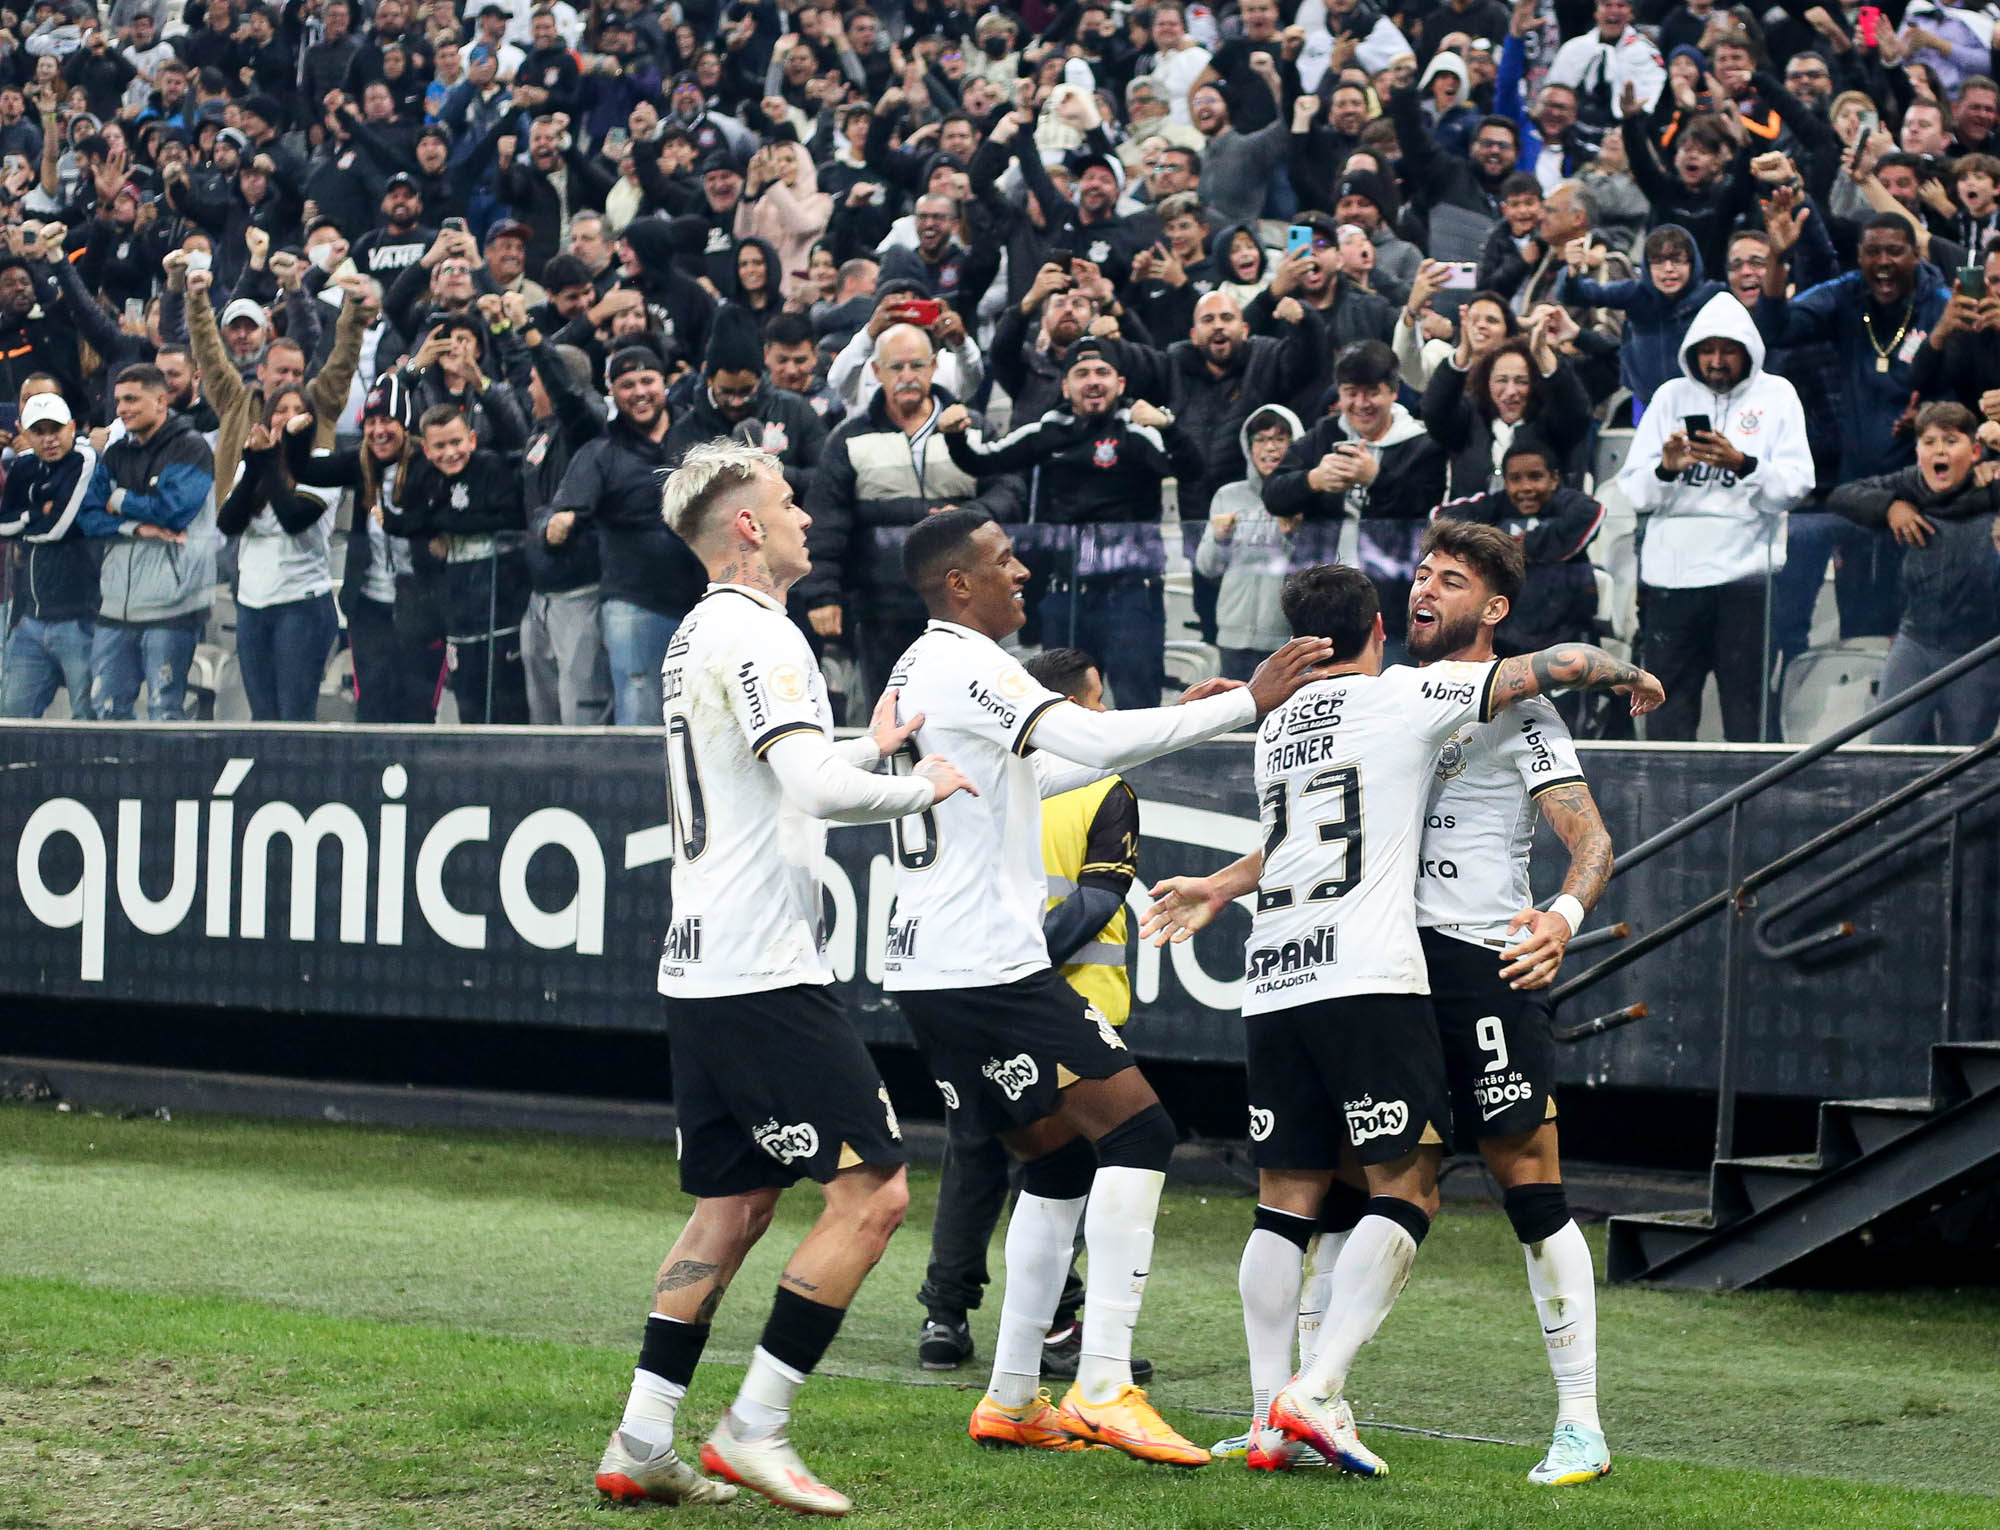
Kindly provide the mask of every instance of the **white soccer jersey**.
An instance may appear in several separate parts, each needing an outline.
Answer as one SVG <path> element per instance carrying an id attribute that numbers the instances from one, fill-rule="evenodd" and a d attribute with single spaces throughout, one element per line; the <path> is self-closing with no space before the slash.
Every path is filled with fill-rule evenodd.
<path id="1" fill-rule="evenodd" d="M 1461 726 L 1440 750 L 1426 818 L 1416 890 L 1417 924 L 1468 942 L 1501 947 L 1514 943 L 1507 924 L 1531 900 L 1530 856 L 1537 810 L 1534 800 L 1547 790 L 1585 780 L 1572 739 L 1552 703 L 1536 696 L 1512 706 L 1491 721 Z"/>
<path id="2" fill-rule="evenodd" d="M 797 984 L 828 984 L 834 976 L 820 949 L 820 871 L 827 825 L 790 805 L 763 754 L 776 740 L 807 729 L 830 736 L 832 719 L 824 681 L 803 635 L 780 606 L 755 590 L 713 584 L 673 634 L 662 666 L 669 810 L 676 842 L 671 875 L 672 918 L 658 970 L 658 990 L 672 997 L 700 997 L 757 992 Z"/>
<path id="3" fill-rule="evenodd" d="M 887 933 L 883 986 L 890 992 L 1006 984 L 1051 966 L 1041 924 L 1047 897 L 1047 878 L 1042 856 L 1039 776 L 1027 757 L 1030 734 L 1044 713 L 1066 700 L 1032 678 L 1016 659 L 983 633 L 934 620 L 900 659 L 889 681 L 903 718 L 921 714 L 926 720 L 897 765 L 934 753 L 948 757 L 977 788 L 977 798 L 963 792 L 894 826 L 896 908 Z"/>
<path id="4" fill-rule="evenodd" d="M 1243 1013 L 1252 1016 L 1352 994 L 1428 994 L 1427 973 L 1417 933 L 1414 894 L 1424 816 L 1439 749 L 1460 727 L 1487 717 L 1495 665 L 1449 662 L 1418 669 L 1398 665 L 1377 676 L 1347 674 L 1313 682 L 1265 718 L 1257 736 L 1255 777 L 1264 842 L 1263 867 L 1246 959 Z"/>

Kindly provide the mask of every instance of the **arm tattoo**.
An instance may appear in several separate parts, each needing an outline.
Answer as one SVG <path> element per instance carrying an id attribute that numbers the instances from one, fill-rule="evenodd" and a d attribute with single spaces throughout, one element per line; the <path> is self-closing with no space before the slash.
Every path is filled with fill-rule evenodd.
<path id="1" fill-rule="evenodd" d="M 655 1292 L 656 1296 L 690 1287 L 712 1279 L 720 1269 L 720 1264 L 693 1260 L 683 1259 L 676 1261 L 661 1273 L 656 1283 Z"/>
<path id="2" fill-rule="evenodd" d="M 1614 862 L 1613 842 L 1603 823 L 1588 786 L 1580 783 L 1545 792 L 1536 800 L 1540 811 L 1570 852 L 1570 865 L 1561 891 L 1575 897 L 1586 911 L 1594 907 L 1610 878 Z"/>
<path id="3" fill-rule="evenodd" d="M 1576 643 L 1556 645 L 1531 654 L 1502 658 L 1495 673 L 1491 693 L 1494 711 L 1530 696 L 1547 695 L 1560 688 L 1587 690 L 1606 689 L 1633 683 L 1643 672 L 1636 666 L 1619 660 L 1595 645 Z"/>

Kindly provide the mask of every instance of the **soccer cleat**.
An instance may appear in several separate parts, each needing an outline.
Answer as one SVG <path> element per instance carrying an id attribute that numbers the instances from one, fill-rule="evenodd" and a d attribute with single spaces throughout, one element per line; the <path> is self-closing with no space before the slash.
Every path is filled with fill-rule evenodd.
<path id="1" fill-rule="evenodd" d="M 1556 1426 L 1550 1448 L 1542 1461 L 1528 1472 L 1529 1481 L 1538 1485 L 1555 1486 L 1579 1484 L 1610 1474 L 1611 1462 L 1604 1434 L 1572 1422 L 1563 1422 Z"/>
<path id="2" fill-rule="evenodd" d="M 1085 1400 L 1079 1387 L 1071 1386 L 1059 1408 L 1063 1427 L 1079 1439 L 1111 1447 L 1142 1461 L 1196 1468 L 1210 1463 L 1210 1453 L 1174 1431 L 1148 1402 L 1145 1392 L 1135 1385 L 1126 1385 L 1110 1401 L 1096 1405 Z"/>
<path id="3" fill-rule="evenodd" d="M 1268 1425 L 1301 1444 L 1309 1445 L 1348 1472 L 1369 1477 L 1386 1476 L 1388 1471 L 1386 1463 L 1359 1440 L 1352 1411 L 1344 1399 L 1337 1398 L 1321 1403 L 1307 1395 L 1295 1380 L 1272 1400 Z"/>
<path id="4" fill-rule="evenodd" d="M 1020 1410 L 1007 1410 L 989 1396 L 983 1397 L 971 1417 L 967 1432 L 974 1441 L 991 1448 L 1025 1448 L 1055 1451 L 1076 1451 L 1089 1448 L 1088 1443 L 1070 1432 L 1047 1391 L 1043 1390 Z"/>
<path id="5" fill-rule="evenodd" d="M 954 1371 L 974 1356 L 975 1348 L 968 1321 L 961 1317 L 956 1322 L 933 1317 L 927 1319 L 921 1332 L 918 1347 L 918 1359 L 922 1368 L 931 1371 Z"/>
<path id="6" fill-rule="evenodd" d="M 1081 1325 L 1071 1324 L 1053 1332 L 1045 1339 L 1040 1364 L 1040 1374 L 1046 1380 L 1074 1382 L 1078 1373 L 1082 1347 Z M 1156 1368 L 1150 1358 L 1136 1357 L 1130 1360 L 1133 1383 L 1144 1387 L 1153 1377 Z"/>
<path id="7" fill-rule="evenodd" d="M 846 1516 L 854 1506 L 849 1498 L 818 1480 L 806 1467 L 787 1438 L 781 1434 L 750 1442 L 735 1437 L 730 1416 L 726 1412 L 701 1450 L 701 1463 L 708 1472 L 760 1494 L 781 1506 L 801 1513 L 831 1517 Z"/>
<path id="8" fill-rule="evenodd" d="M 1325 1468 L 1332 1464 L 1320 1451 L 1311 1446 L 1287 1437 L 1275 1429 L 1260 1431 L 1251 1439 L 1242 1454 L 1246 1467 L 1252 1470 L 1274 1472 L 1305 1468 Z"/>
<path id="9" fill-rule="evenodd" d="M 1241 1459 L 1245 1457 L 1252 1438 L 1251 1432 L 1246 1433 L 1220 1440 L 1210 1448 L 1211 1457 L 1215 1459 Z"/>
<path id="10" fill-rule="evenodd" d="M 697 1503 L 721 1505 L 731 1502 L 737 1495 L 737 1487 L 705 1477 L 681 1459 L 670 1445 L 649 1453 L 645 1443 L 614 1429 L 596 1471 L 595 1486 L 603 1496 L 617 1502 L 648 1501 L 671 1504 Z"/>

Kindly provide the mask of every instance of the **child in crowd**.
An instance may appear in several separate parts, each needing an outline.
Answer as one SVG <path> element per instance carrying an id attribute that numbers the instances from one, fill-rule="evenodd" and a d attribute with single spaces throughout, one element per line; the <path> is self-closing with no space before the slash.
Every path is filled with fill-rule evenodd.
<path id="1" fill-rule="evenodd" d="M 1211 503 L 1210 516 L 1194 558 L 1196 570 L 1206 578 L 1221 580 L 1216 609 L 1223 677 L 1247 681 L 1258 664 L 1290 638 L 1289 628 L 1280 608 L 1280 591 L 1291 564 L 1291 524 L 1270 515 L 1262 503 L 1263 480 L 1280 465 L 1294 440 L 1304 433 L 1298 418 L 1287 408 L 1271 404 L 1252 413 L 1238 434 L 1247 470 L 1244 478 L 1220 487 Z"/>

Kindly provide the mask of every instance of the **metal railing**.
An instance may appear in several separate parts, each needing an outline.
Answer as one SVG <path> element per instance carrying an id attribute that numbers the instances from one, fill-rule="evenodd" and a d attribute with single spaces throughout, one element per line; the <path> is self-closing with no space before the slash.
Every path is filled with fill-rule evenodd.
<path id="1" fill-rule="evenodd" d="M 1963 752 L 1802 844 L 1752 870 L 1742 867 L 1742 813 L 1746 804 L 1879 725 L 2000 656 L 2000 638 L 1994 638 L 1873 708 L 1860 718 L 1782 760 L 1619 856 L 1614 879 L 1727 816 L 1727 872 L 1724 885 L 1558 987 L 1550 994 L 1552 1006 L 1576 997 L 1727 909 L 1732 916 L 1725 927 L 1715 1157 L 1731 1156 L 1740 1068 L 1738 1015 L 1746 959 L 1740 927 L 1750 922 L 1750 945 L 1770 961 L 1796 958 L 1860 936 L 1851 919 L 1787 940 L 1776 938 L 1777 925 L 1854 878 L 1942 828 L 1950 833 L 1945 861 L 1946 951 L 1940 1039 L 1953 1040 L 1956 953 L 1959 931 L 1959 825 L 1967 812 L 2000 794 L 2000 775 L 1846 861 L 1750 921 L 1758 890 L 2000 754 L 2000 735 Z M 1648 1005 L 1637 1002 L 1553 1033 L 1559 1042 L 1575 1043 L 1649 1017 Z M 1615 926 L 1597 934 L 1597 944 L 1620 938 Z"/>

